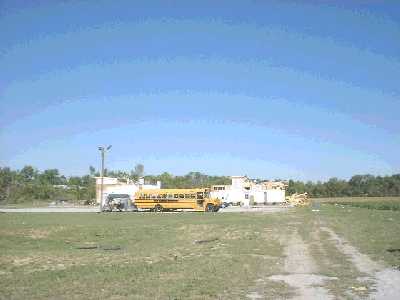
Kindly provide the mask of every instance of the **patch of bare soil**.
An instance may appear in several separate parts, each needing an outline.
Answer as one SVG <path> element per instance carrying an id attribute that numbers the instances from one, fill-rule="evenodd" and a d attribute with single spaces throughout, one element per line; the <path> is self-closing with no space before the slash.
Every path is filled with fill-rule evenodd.
<path id="1" fill-rule="evenodd" d="M 290 286 L 295 288 L 296 294 L 292 299 L 333 299 L 333 296 L 329 294 L 327 289 L 324 287 L 326 280 L 332 280 L 337 278 L 323 276 L 318 274 L 318 268 L 315 262 L 312 258 L 309 252 L 308 247 L 297 232 L 297 229 L 289 236 L 284 236 L 280 238 L 281 243 L 285 245 L 284 274 L 270 276 L 266 279 L 276 281 L 281 281 Z M 254 291 L 246 295 L 248 299 L 262 299 L 264 298 L 259 291 Z M 261 282 L 264 281 L 260 279 Z"/>
<path id="2" fill-rule="evenodd" d="M 296 231 L 294 231 L 290 239 L 287 243 L 285 250 L 285 256 L 286 256 L 284 268 L 286 273 L 293 274 L 308 274 L 317 272 L 317 267 L 315 263 L 312 259 L 309 253 L 307 246 Z"/>
<path id="3" fill-rule="evenodd" d="M 329 228 L 325 227 L 321 227 L 321 229 L 327 232 L 335 243 L 339 251 L 346 255 L 360 272 L 367 274 L 368 277 L 360 278 L 360 282 L 371 280 L 375 283 L 375 292 L 370 294 L 370 299 L 386 299 L 391 300 L 400 299 L 400 271 L 389 268 L 385 268 L 380 264 L 374 261 L 366 255 L 361 253 L 355 248 Z"/>
<path id="4" fill-rule="evenodd" d="M 309 253 L 307 246 L 296 231 L 294 231 L 290 239 L 287 243 L 285 250 L 285 260 L 284 269 L 287 274 L 279 275 L 274 275 L 268 278 L 274 280 L 279 280 L 283 281 L 297 289 L 298 294 L 294 299 L 333 299 L 333 298 L 324 287 L 324 281 L 334 279 L 329 277 L 318 275 L 318 269 L 316 264 Z"/>
<path id="5" fill-rule="evenodd" d="M 292 298 L 295 299 L 329 299 L 333 299 L 333 298 L 324 287 L 324 281 L 334 279 L 329 277 L 313 274 L 290 274 L 286 275 L 274 275 L 268 278 L 274 280 L 278 280 L 283 281 L 291 286 L 296 287 L 298 295 Z"/>

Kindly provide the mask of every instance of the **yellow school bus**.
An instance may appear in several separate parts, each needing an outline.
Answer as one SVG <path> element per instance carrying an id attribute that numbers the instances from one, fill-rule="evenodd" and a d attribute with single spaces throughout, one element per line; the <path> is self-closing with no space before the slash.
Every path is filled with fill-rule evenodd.
<path id="1" fill-rule="evenodd" d="M 190 209 L 195 211 L 212 212 L 218 211 L 221 206 L 221 200 L 210 198 L 210 190 L 206 188 L 198 188 L 196 189 L 157 189 L 139 190 L 135 195 L 135 203 L 138 209 L 148 209 L 152 211 L 158 212 L 181 209 Z"/>

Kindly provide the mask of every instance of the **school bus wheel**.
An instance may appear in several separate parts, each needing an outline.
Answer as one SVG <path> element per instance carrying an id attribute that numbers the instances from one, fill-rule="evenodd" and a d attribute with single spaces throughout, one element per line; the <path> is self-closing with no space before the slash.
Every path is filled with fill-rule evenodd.
<path id="1" fill-rule="evenodd" d="M 157 212 L 163 212 L 163 207 L 161 205 L 157 204 L 154 208 L 154 211 Z"/>
<path id="2" fill-rule="evenodd" d="M 207 203 L 206 210 L 208 212 L 213 212 L 214 211 L 214 207 L 213 204 L 209 203 L 208 205 Z"/>

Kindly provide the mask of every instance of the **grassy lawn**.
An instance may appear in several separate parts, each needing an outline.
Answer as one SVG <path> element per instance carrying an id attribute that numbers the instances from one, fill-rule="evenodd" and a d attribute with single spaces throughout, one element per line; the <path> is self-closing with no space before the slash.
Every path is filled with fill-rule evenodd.
<path id="1" fill-rule="evenodd" d="M 343 298 L 347 289 L 355 283 L 355 278 L 360 275 L 344 256 L 335 249 L 326 233 L 319 230 L 319 226 L 328 226 L 364 253 L 389 266 L 400 266 L 399 253 L 386 251 L 400 248 L 400 211 L 377 210 L 321 203 L 320 212 L 314 212 L 309 208 L 299 208 L 275 214 L 245 213 L 172 213 L 160 214 L 146 213 L 78 214 L 68 213 L 5 213 L 0 215 L 0 299 L 41 299 L 45 298 L 68 299 L 102 299 L 243 299 L 257 285 L 257 281 L 283 272 L 285 239 L 295 229 L 307 244 L 322 275 L 341 277 L 328 285 L 330 293 Z M 293 288 L 281 282 L 265 280 L 262 291 L 265 298 L 286 298 L 294 294 Z"/>
<path id="2" fill-rule="evenodd" d="M 386 210 L 366 208 L 362 208 L 355 206 L 346 205 L 340 206 L 335 206 L 328 204 L 322 204 L 320 218 L 324 220 L 334 231 L 340 234 L 353 245 L 362 250 L 363 253 L 367 254 L 374 260 L 384 262 L 387 266 L 400 267 L 400 252 L 390 252 L 389 249 L 400 249 L 400 211 L 396 210 Z"/>
<path id="3" fill-rule="evenodd" d="M 395 210 L 400 211 L 400 197 L 344 197 L 342 198 L 320 198 L 314 199 L 314 201 L 336 205 L 346 205 L 356 207 L 366 208 L 370 209 L 387 210 Z"/>
<path id="4" fill-rule="evenodd" d="M 206 299 L 222 297 L 239 299 L 245 297 L 248 288 L 256 279 L 260 270 L 271 273 L 277 272 L 278 263 L 281 259 L 281 246 L 273 236 L 275 219 L 266 215 L 220 214 L 198 214 L 194 213 L 166 214 L 65 214 L 1 214 L 0 245 L 0 267 L 1 273 L 0 294 L 3 299 L 27 299 L 53 298 L 62 299 L 81 298 L 96 299 L 100 298 L 165 299 Z M 282 285 L 278 283 L 271 283 L 271 291 L 280 292 Z M 100 247 L 95 249 L 77 249 L 82 246 L 89 248 L 95 245 Z M 200 243 L 196 241 L 217 239 L 218 240 Z M 105 250 L 117 246 L 121 250 Z"/>
<path id="5" fill-rule="evenodd" d="M 339 278 L 339 280 L 331 281 L 327 284 L 331 293 L 336 297 L 340 299 L 353 299 L 346 293 L 354 286 L 360 286 L 357 278 L 367 275 L 359 272 L 348 257 L 344 256 L 332 243 L 328 234 L 320 230 L 320 227 L 325 226 L 333 229 L 336 233 L 355 247 L 362 253 L 367 255 L 384 266 L 389 267 L 400 268 L 400 252 L 391 252 L 386 250 L 393 249 L 400 249 L 400 211 L 382 210 L 376 210 L 368 208 L 334 205 L 321 203 L 319 211 L 315 212 L 310 211 L 310 208 L 299 208 L 296 214 L 293 216 L 302 222 L 299 232 L 304 240 L 308 243 L 312 256 L 317 263 L 321 274 L 326 276 Z M 358 296 L 367 298 L 367 295 L 360 293 Z M 365 285 L 371 285 L 371 282 L 366 282 Z"/>

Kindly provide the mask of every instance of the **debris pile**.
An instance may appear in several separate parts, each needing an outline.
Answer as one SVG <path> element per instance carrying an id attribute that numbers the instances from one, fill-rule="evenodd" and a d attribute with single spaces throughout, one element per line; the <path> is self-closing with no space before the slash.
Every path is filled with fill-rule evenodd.
<path id="1" fill-rule="evenodd" d="M 304 193 L 300 194 L 296 193 L 292 195 L 287 197 L 286 198 L 286 202 L 291 205 L 296 206 L 305 206 L 310 204 L 308 193 Z"/>

